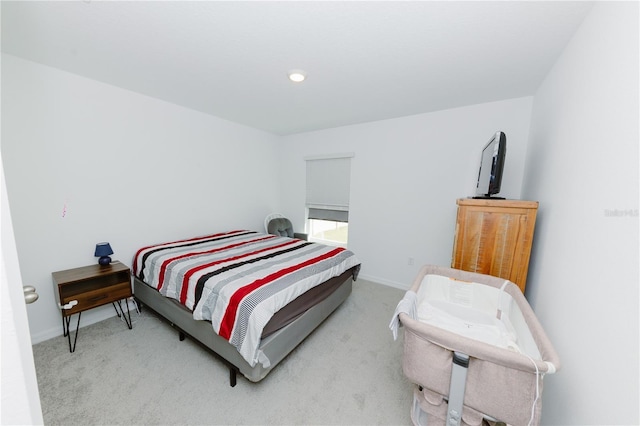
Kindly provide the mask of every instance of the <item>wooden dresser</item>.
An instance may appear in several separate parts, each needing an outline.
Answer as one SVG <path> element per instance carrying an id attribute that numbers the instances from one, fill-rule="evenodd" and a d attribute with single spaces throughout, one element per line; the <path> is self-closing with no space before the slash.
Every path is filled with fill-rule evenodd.
<path id="1" fill-rule="evenodd" d="M 488 199 L 457 199 L 458 209 L 452 261 L 452 268 L 481 273 L 508 279 L 518 285 L 524 294 L 538 206 L 536 201 Z"/>

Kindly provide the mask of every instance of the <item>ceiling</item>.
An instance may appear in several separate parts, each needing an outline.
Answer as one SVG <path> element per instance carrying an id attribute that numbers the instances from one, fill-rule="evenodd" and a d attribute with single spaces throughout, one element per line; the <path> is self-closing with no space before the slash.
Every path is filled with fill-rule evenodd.
<path id="1" fill-rule="evenodd" d="M 508 1 L 489 2 L 423 1 L 279 1 L 194 1 L 128 1 L 122 2 L 79 0 L 64 2 L 1 2 L 3 52 L 256 128 L 282 135 L 404 116 L 505 99 L 532 96 L 592 6 L 592 2 Z M 286 77 L 290 69 L 304 69 L 307 74 L 306 82 L 292 83 Z"/>

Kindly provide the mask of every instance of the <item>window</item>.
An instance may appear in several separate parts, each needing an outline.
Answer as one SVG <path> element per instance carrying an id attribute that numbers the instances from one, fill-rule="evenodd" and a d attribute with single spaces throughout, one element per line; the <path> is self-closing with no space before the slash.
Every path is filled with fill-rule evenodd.
<path id="1" fill-rule="evenodd" d="M 308 234 L 310 240 L 330 245 L 346 246 L 348 241 L 348 222 L 320 219 L 315 219 L 311 217 L 308 217 Z"/>
<path id="2" fill-rule="evenodd" d="M 310 240 L 332 245 L 346 246 L 348 241 L 348 227 L 350 184 L 350 169 L 352 154 L 337 154 L 339 155 L 306 158 L 306 197 L 307 219 L 307 231 Z"/>

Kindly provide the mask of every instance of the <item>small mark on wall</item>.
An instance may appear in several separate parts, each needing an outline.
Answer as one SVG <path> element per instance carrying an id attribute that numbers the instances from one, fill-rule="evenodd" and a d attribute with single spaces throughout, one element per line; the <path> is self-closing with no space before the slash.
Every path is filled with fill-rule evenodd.
<path id="1" fill-rule="evenodd" d="M 69 201 L 67 198 L 63 203 L 63 209 L 62 207 L 61 217 L 64 218 L 68 215 L 69 211 Z"/>

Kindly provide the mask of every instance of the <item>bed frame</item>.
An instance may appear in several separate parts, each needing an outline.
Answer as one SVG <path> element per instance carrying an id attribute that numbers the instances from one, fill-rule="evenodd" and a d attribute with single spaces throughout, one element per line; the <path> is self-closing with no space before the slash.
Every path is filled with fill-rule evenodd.
<path id="1" fill-rule="evenodd" d="M 261 340 L 260 348 L 270 361 L 271 365 L 266 367 L 259 363 L 252 367 L 229 342 L 215 333 L 210 322 L 194 320 L 191 312 L 172 299 L 163 296 L 156 290 L 134 276 L 134 296 L 140 306 L 148 307 L 165 319 L 174 327 L 178 329 L 180 341 L 187 335 L 208 349 L 228 365 L 230 372 L 229 378 L 231 387 L 236 385 L 238 372 L 245 376 L 249 381 L 256 382 L 261 380 L 336 309 L 352 293 L 352 281 L 356 279 L 358 268 L 354 267 L 346 271 L 339 276 L 332 278 L 329 282 L 340 283 L 339 287 L 323 300 L 300 315 L 295 320 Z"/>

